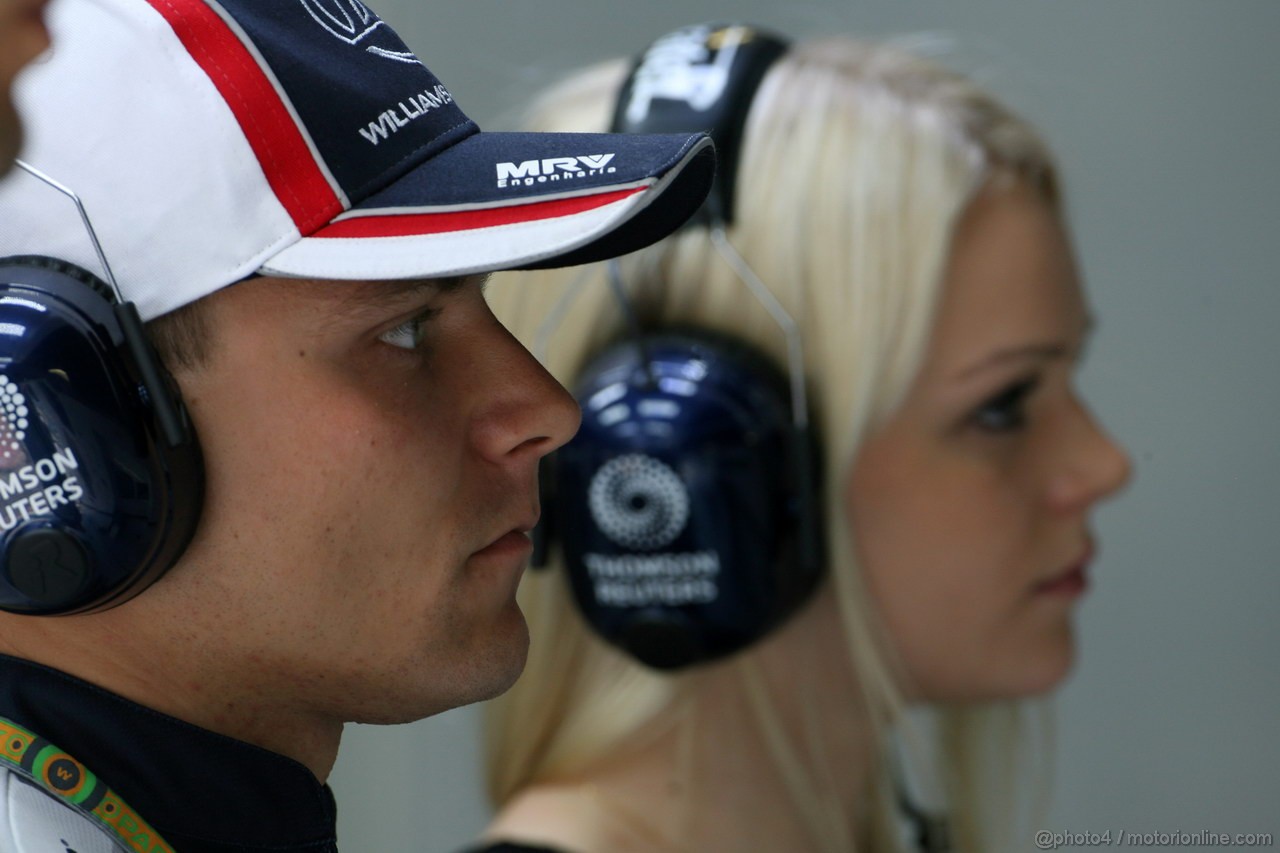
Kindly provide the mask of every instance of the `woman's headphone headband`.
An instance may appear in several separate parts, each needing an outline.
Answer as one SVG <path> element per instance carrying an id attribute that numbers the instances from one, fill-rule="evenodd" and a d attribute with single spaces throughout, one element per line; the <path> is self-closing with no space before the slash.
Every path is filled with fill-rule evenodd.
<path id="1" fill-rule="evenodd" d="M 769 67 L 788 50 L 789 43 L 778 36 L 743 24 L 705 24 L 676 30 L 654 41 L 637 61 L 620 90 L 610 130 L 627 133 L 676 133 L 694 129 L 708 131 L 716 144 L 718 165 L 713 187 L 699 219 L 728 223 L 733 220 L 737 168 L 746 118 L 760 84 Z"/>

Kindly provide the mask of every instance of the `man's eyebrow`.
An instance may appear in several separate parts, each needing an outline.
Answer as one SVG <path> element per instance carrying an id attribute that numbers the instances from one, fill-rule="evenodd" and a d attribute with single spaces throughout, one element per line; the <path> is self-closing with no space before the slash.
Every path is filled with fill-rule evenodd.
<path id="1" fill-rule="evenodd" d="M 335 302 L 334 313 L 347 317 L 376 314 L 394 313 L 401 304 L 407 308 L 427 296 L 452 294 L 472 285 L 483 287 L 488 278 L 488 274 L 406 280 L 373 281 L 364 286 L 348 290 Z"/>
<path id="2" fill-rule="evenodd" d="M 425 279 L 417 283 L 422 286 L 433 288 L 438 292 L 444 294 L 452 293 L 471 285 L 483 287 L 491 275 L 488 273 L 456 276 L 434 279 Z"/>

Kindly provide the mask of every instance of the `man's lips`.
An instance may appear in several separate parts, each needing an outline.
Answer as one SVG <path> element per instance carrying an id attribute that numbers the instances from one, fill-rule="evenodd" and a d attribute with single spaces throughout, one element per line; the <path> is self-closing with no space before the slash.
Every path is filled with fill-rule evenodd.
<path id="1" fill-rule="evenodd" d="M 491 557 L 514 556 L 518 554 L 526 555 L 532 551 L 532 542 L 528 534 L 517 530 L 512 530 L 492 542 L 472 555 L 480 558 Z"/>
<path id="2" fill-rule="evenodd" d="M 530 519 L 523 520 L 496 538 L 487 545 L 473 553 L 474 557 L 515 555 L 523 552 L 526 557 L 532 548 L 532 544 L 529 533 L 537 523 L 538 518 L 535 516 Z"/>

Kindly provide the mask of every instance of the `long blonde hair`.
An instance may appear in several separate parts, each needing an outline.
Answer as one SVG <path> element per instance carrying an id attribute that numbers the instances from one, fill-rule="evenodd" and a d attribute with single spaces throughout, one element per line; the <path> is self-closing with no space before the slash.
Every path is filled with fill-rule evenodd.
<path id="1" fill-rule="evenodd" d="M 797 45 L 771 68 L 757 93 L 746 125 L 730 239 L 797 323 L 803 336 L 812 421 L 823 440 L 827 553 L 854 672 L 880 744 L 903 708 L 892 651 L 863 585 L 843 507 L 844 477 L 865 434 L 895 410 L 923 359 L 956 222 L 977 193 L 997 180 L 1018 180 L 1034 187 L 1049 204 L 1060 205 L 1055 169 L 1047 149 L 1030 127 L 965 78 L 897 48 L 843 39 L 825 39 Z M 520 598 L 533 634 L 528 667 L 516 687 L 486 710 L 489 794 L 497 806 L 533 783 L 572 778 L 668 713 L 697 671 L 667 677 L 643 669 L 591 636 L 575 613 L 561 573 L 553 571 L 525 578 Z M 690 229 L 624 261 L 632 303 L 646 325 L 690 324 L 731 333 L 786 362 L 785 342 L 779 328 L 698 229 Z M 539 330 L 581 273 L 572 270 L 522 275 L 490 285 L 493 310 L 527 345 L 544 351 L 547 367 L 569 384 L 587 357 L 616 335 L 621 321 L 614 298 L 601 280 L 580 287 L 549 338 L 540 341 Z M 989 764 L 974 732 L 980 728 L 1009 734 L 1008 724 L 992 725 L 993 712 L 948 711 L 938 741 L 958 850 L 983 849 L 977 774 Z M 532 130 L 604 130 L 627 66 L 615 61 L 583 71 L 547 94 L 534 108 Z M 871 849 L 897 849 L 889 769 L 880 761 L 869 835 Z M 848 832 L 832 825 L 810 827 L 824 850 L 850 850 L 856 846 Z M 749 677 L 751 650 L 739 656 Z M 826 821 L 818 809 L 808 821 Z M 758 717 L 768 726 L 768 707 Z"/>

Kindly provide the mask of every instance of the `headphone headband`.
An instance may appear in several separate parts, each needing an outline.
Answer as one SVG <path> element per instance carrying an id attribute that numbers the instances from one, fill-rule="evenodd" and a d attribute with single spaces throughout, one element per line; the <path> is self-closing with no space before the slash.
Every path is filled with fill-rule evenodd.
<path id="1" fill-rule="evenodd" d="M 654 41 L 636 62 L 620 91 L 610 131 L 629 133 L 674 133 L 698 129 L 708 131 L 716 144 L 718 167 L 713 187 L 700 217 L 704 221 L 732 223 L 737 169 L 747 114 L 760 84 L 769 67 L 788 50 L 789 43 L 778 36 L 742 24 L 705 24 L 676 30 Z"/>

